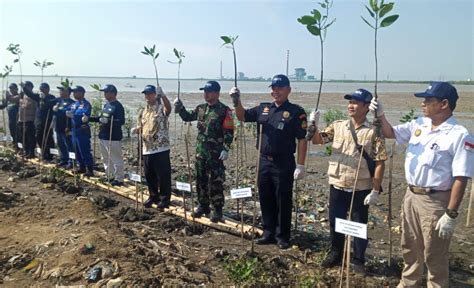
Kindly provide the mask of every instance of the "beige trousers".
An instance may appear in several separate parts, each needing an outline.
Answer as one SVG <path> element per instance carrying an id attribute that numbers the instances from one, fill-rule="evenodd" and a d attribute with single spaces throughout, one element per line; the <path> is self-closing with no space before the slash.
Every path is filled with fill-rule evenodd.
<path id="1" fill-rule="evenodd" d="M 451 238 L 444 240 L 438 237 L 438 233 L 435 229 L 438 219 L 445 213 L 450 197 L 450 191 L 438 192 L 425 195 L 415 194 L 407 189 L 403 202 L 401 215 L 402 225 L 401 245 L 404 262 L 404 268 L 402 274 L 402 279 L 397 287 L 421 287 L 421 281 L 424 270 L 425 263 L 428 269 L 427 282 L 427 287 L 449 287 L 449 247 Z"/>

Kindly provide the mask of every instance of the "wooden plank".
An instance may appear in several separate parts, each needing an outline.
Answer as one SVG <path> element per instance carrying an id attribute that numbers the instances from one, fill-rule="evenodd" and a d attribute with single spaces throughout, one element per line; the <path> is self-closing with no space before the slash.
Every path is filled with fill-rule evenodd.
<path id="1" fill-rule="evenodd" d="M 200 218 L 195 218 L 195 222 L 212 228 L 238 236 L 241 236 L 241 230 L 243 225 L 244 236 L 247 238 L 251 238 L 253 227 L 250 225 L 245 224 L 241 225 L 241 223 L 224 216 L 225 222 L 213 223 L 208 217 L 202 217 Z M 135 201 L 137 201 L 135 194 L 135 187 L 132 181 L 125 179 L 125 186 L 120 187 L 118 186 L 110 186 L 110 191 L 125 198 Z M 101 176 L 105 176 L 105 173 L 95 171 L 95 174 L 100 177 L 85 177 L 81 174 L 81 181 L 83 181 L 99 188 L 107 191 L 108 186 L 98 181 Z M 183 218 L 185 214 L 184 208 L 176 206 L 170 205 L 170 207 L 164 210 L 164 212 Z M 71 171 L 56 167 L 56 165 L 47 163 L 43 163 L 40 165 L 44 168 L 56 168 L 61 170 L 71 176 L 75 174 Z M 30 159 L 26 159 L 30 164 L 38 165 L 40 161 L 35 158 Z M 182 198 L 171 194 L 171 200 L 182 203 Z M 259 228 L 255 228 L 255 236 L 259 236 L 263 235 L 263 231 Z M 191 222 L 192 218 L 188 210 L 186 219 Z M 14 151 L 9 148 L 0 145 L 0 148 Z M 140 196 L 137 202 L 142 203 Z M 156 204 L 152 206 L 156 209 Z M 144 193 L 144 195 L 148 195 L 148 193 Z"/>

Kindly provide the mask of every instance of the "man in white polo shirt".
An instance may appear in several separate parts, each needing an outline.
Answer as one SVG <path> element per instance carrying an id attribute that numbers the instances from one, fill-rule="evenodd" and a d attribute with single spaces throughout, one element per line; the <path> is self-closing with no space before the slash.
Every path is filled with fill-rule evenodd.
<path id="1" fill-rule="evenodd" d="M 468 180 L 474 173 L 474 140 L 465 127 L 458 124 L 453 114 L 458 97 L 455 87 L 446 82 L 432 82 L 426 91 L 414 95 L 424 99 L 421 104 L 424 116 L 405 124 L 392 127 L 385 117 L 381 103 L 373 100 L 371 104 L 371 110 L 375 111 L 382 124 L 382 132 L 386 138 L 396 138 L 398 144 L 408 144 L 405 162 L 405 169 L 408 188 L 404 198 L 402 209 L 402 251 L 405 264 L 398 287 L 420 287 L 425 263 L 428 269 L 427 283 L 429 287 L 449 287 L 449 248 L 451 237 L 454 231 L 458 210 L 465 191 Z"/>

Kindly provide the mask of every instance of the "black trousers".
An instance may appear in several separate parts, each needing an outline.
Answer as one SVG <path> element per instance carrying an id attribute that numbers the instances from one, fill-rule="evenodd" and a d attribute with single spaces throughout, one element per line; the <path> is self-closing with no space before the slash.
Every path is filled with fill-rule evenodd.
<path id="1" fill-rule="evenodd" d="M 170 201 L 171 193 L 171 175 L 170 154 L 170 150 L 161 152 L 148 155 L 143 155 L 144 164 L 145 172 L 145 176 L 147 181 L 148 189 L 151 198 L 161 201 Z"/>
<path id="2" fill-rule="evenodd" d="M 54 148 L 53 132 L 50 128 L 51 124 L 52 121 L 48 121 L 47 123 L 41 122 L 36 122 L 35 125 L 36 139 L 38 147 L 39 147 L 45 151 L 42 151 L 43 159 L 47 160 L 51 160 L 52 159 L 52 155 L 50 153 L 50 148 Z"/>
<path id="3" fill-rule="evenodd" d="M 18 122 L 17 129 L 17 138 L 18 142 L 23 144 L 23 150 L 26 156 L 34 156 L 34 150 L 36 146 L 35 128 L 34 123 L 33 121 L 23 122 Z"/>
<path id="4" fill-rule="evenodd" d="M 265 156 L 261 156 L 260 161 L 258 186 L 259 192 L 259 197 L 263 221 L 264 237 L 274 237 L 278 240 L 289 241 L 291 234 L 292 196 L 293 176 L 296 164 L 293 154 L 289 156 L 269 158 Z"/>
<path id="5" fill-rule="evenodd" d="M 13 143 L 15 143 L 15 146 L 18 141 L 17 136 L 17 122 L 18 112 L 18 108 L 19 107 L 15 106 L 14 107 L 7 110 L 8 112 L 9 130 L 11 135 L 13 139 Z"/>
<path id="6" fill-rule="evenodd" d="M 337 232 L 335 232 L 335 219 L 338 218 L 347 219 L 351 201 L 352 193 L 337 189 L 331 185 L 330 188 L 329 215 L 330 224 L 331 246 L 332 251 L 339 255 L 342 259 L 343 254 L 345 235 Z M 368 220 L 368 212 L 369 206 L 364 205 L 363 201 L 370 192 L 372 190 L 363 190 L 355 192 L 351 220 L 357 222 L 366 224 Z M 354 260 L 359 264 L 363 264 L 365 261 L 365 252 L 368 244 L 368 240 L 355 237 L 354 237 Z"/>

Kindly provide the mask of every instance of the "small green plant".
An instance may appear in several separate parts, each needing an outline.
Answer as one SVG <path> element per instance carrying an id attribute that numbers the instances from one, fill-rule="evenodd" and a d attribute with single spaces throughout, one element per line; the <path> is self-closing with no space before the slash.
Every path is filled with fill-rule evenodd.
<path id="1" fill-rule="evenodd" d="M 155 73 L 156 78 L 157 86 L 159 86 L 159 80 L 157 67 L 156 62 L 156 60 L 159 56 L 159 54 L 156 50 L 155 52 L 156 46 L 157 45 L 152 45 L 154 46 L 149 48 L 145 46 L 144 47 L 144 51 L 141 51 L 141 53 L 145 55 L 149 55 L 152 58 L 154 67 Z"/>
<path id="2" fill-rule="evenodd" d="M 64 89 L 68 89 L 68 88 L 72 87 L 73 83 L 73 81 L 70 81 L 67 77 L 66 79 L 61 81 L 61 84 Z"/>
<path id="3" fill-rule="evenodd" d="M 37 61 L 36 60 L 33 64 L 41 69 L 41 82 L 43 82 L 44 69 L 45 69 L 50 66 L 54 65 L 54 63 L 52 62 L 50 62 L 45 59 L 43 62 Z"/>
<path id="4" fill-rule="evenodd" d="M 238 286 L 242 284 L 249 283 L 258 278 L 258 277 L 262 272 L 260 267 L 258 264 L 258 257 L 250 258 L 243 256 L 241 256 L 233 260 L 231 260 L 228 256 L 224 259 L 225 263 L 224 267 L 228 274 L 231 281 Z"/>
<path id="5" fill-rule="evenodd" d="M 122 127 L 126 132 L 127 133 L 127 137 L 130 138 L 131 136 L 130 132 L 133 126 L 133 117 L 131 112 L 130 109 L 129 109 L 125 107 L 124 109 L 125 111 L 125 122 L 123 126 Z"/>
<path id="6" fill-rule="evenodd" d="M 328 125 L 337 120 L 342 120 L 347 118 L 347 117 L 341 110 L 333 108 L 329 108 L 324 114 L 323 112 L 322 118 L 324 122 Z"/>
<path id="7" fill-rule="evenodd" d="M 102 97 L 98 96 L 100 97 L 96 99 L 93 99 L 91 104 L 92 106 L 92 115 L 99 115 L 103 108 L 103 101 Z M 92 84 L 89 86 L 100 93 L 101 85 L 99 84 Z"/>
<path id="8" fill-rule="evenodd" d="M 235 47 L 235 43 L 238 38 L 238 34 L 237 36 L 221 36 L 221 39 L 225 42 L 221 45 L 224 46 L 228 47 L 226 48 L 232 49 L 233 53 L 234 67 L 234 86 L 237 87 L 237 65 Z"/>
<path id="9" fill-rule="evenodd" d="M 324 42 L 326 38 L 327 30 L 337 19 L 329 20 L 329 11 L 333 4 L 333 1 L 325 0 L 319 3 L 321 7 L 323 13 L 317 9 L 313 9 L 311 12 L 311 15 L 305 15 L 297 19 L 298 22 L 306 26 L 307 30 L 314 36 L 319 37 L 320 43 L 320 51 L 321 49 L 320 58 L 320 76 L 318 96 L 316 106 L 316 110 L 318 109 L 320 97 L 321 97 L 323 81 L 324 47 Z"/>
<path id="10" fill-rule="evenodd" d="M 332 148 L 332 146 L 331 145 L 327 145 L 326 147 L 325 145 L 325 149 L 324 151 L 327 156 L 331 156 L 333 151 Z"/>
<path id="11" fill-rule="evenodd" d="M 20 82 L 22 82 L 22 72 L 21 59 L 22 51 L 20 48 L 20 44 L 15 44 L 11 43 L 6 49 L 8 51 L 13 54 L 17 58 L 12 62 L 20 64 L 19 65 L 20 73 Z"/>
<path id="12" fill-rule="evenodd" d="M 407 123 L 412 121 L 413 120 L 417 119 L 417 117 L 415 115 L 415 111 L 412 107 L 411 109 L 407 114 L 403 115 L 401 119 L 399 121 L 402 123 Z"/>
<path id="13" fill-rule="evenodd" d="M 303 276 L 298 279 L 298 284 L 297 286 L 301 288 L 307 288 L 318 287 L 321 281 L 321 275 L 318 269 L 314 274 L 306 275 Z"/>

